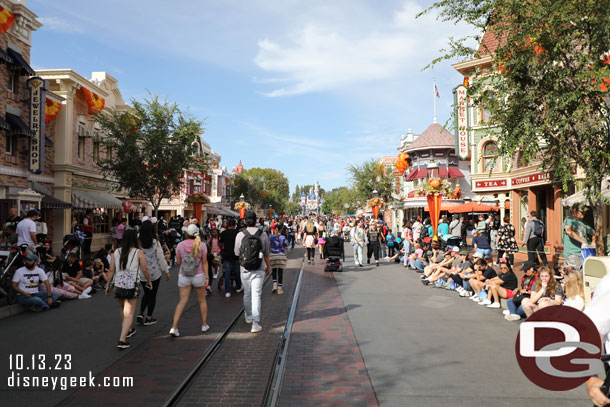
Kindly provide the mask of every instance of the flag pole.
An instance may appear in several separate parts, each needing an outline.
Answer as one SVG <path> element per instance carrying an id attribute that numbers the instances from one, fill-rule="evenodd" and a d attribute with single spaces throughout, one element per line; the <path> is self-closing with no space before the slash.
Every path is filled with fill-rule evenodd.
<path id="1" fill-rule="evenodd" d="M 436 96 L 436 87 L 435 78 L 433 78 L 433 92 L 434 110 L 434 116 L 433 123 L 437 123 L 437 115 Z"/>

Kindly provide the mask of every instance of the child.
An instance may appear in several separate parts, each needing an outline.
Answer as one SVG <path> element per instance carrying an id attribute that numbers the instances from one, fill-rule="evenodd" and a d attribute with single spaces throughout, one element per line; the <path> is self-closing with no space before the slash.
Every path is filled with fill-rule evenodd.
<path id="1" fill-rule="evenodd" d="M 94 283 L 94 287 L 98 285 L 101 275 L 99 274 L 96 275 L 94 271 L 94 264 L 93 260 L 89 259 L 88 259 L 84 261 L 82 273 L 84 277 L 91 279 Z"/>
<path id="2" fill-rule="evenodd" d="M 391 230 L 390 230 L 386 236 L 386 243 L 388 250 L 388 257 L 390 258 L 394 256 L 395 235 L 393 234 Z"/>
<path id="3" fill-rule="evenodd" d="M 280 225 L 277 223 L 273 229 L 273 234 L 269 237 L 271 251 L 270 260 L 272 271 L 272 275 L 273 283 L 272 292 L 277 292 L 277 294 L 283 294 L 282 281 L 283 283 L 283 270 L 286 266 L 287 261 L 285 253 L 285 248 L 289 245 L 286 237 L 280 234 Z"/>
<path id="4" fill-rule="evenodd" d="M 583 278 L 580 272 L 576 271 L 571 271 L 567 274 L 565 274 L 566 286 L 565 294 L 566 298 L 564 301 L 564 305 L 572 307 L 577 309 L 581 311 L 584 309 L 584 299 Z"/>
<path id="5" fill-rule="evenodd" d="M 106 272 L 102 259 L 98 258 L 95 258 L 93 262 L 93 272 L 94 278 L 97 277 L 98 279 L 98 284 L 103 288 L 105 287 L 106 279 Z"/>

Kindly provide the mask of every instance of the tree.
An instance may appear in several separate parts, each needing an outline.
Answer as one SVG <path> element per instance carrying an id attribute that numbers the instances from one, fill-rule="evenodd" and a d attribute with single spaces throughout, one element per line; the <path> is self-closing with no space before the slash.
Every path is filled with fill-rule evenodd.
<path id="1" fill-rule="evenodd" d="M 373 197 L 373 190 L 378 191 L 378 196 L 389 202 L 391 198 L 393 181 L 392 177 L 386 175 L 386 171 L 384 166 L 379 164 L 374 158 L 359 165 L 349 165 L 347 169 L 349 173 L 355 190 L 360 201 L 364 202 Z"/>
<path id="2" fill-rule="evenodd" d="M 184 179 L 184 171 L 190 168 L 205 169 L 205 157 L 193 157 L 193 145 L 203 131 L 202 123 L 180 111 L 177 104 L 159 100 L 159 96 L 152 96 L 142 102 L 132 99 L 133 108 L 129 111 L 110 110 L 98 113 L 95 117 L 105 135 L 104 141 L 113 154 L 100 159 L 96 162 L 105 178 L 115 182 L 117 189 L 127 191 L 130 196 L 146 198 L 153 207 L 156 217 L 162 200 L 180 192 Z"/>
<path id="3" fill-rule="evenodd" d="M 259 209 L 266 211 L 270 204 L 277 214 L 284 213 L 290 194 L 289 184 L 287 179 L 283 173 L 274 169 L 269 169 L 253 168 L 244 171 L 236 177 L 237 184 L 235 192 L 237 196 L 243 194 L 247 202 Z"/>
<path id="4" fill-rule="evenodd" d="M 324 213 L 331 214 L 347 214 L 352 212 L 356 207 L 356 203 L 359 198 L 359 196 L 355 189 L 346 187 L 340 187 L 332 190 L 325 195 L 325 201 L 322 207 Z M 347 204 L 347 209 L 345 206 Z"/>
<path id="5" fill-rule="evenodd" d="M 301 209 L 300 205 L 296 202 L 290 201 L 292 202 L 286 202 L 285 207 L 285 213 L 290 216 L 296 216 L 300 214 L 301 213 Z"/>
<path id="6" fill-rule="evenodd" d="M 426 12 L 436 9 L 440 10 L 439 18 L 444 21 L 465 22 L 473 26 L 477 31 L 500 41 L 486 41 L 478 50 L 467 46 L 469 38 L 450 39 L 449 46 L 432 64 L 449 59 L 470 59 L 490 55 L 492 71 L 487 73 L 487 79 L 472 83 L 469 92 L 475 104 L 483 104 L 490 113 L 490 125 L 496 126 L 499 143 L 499 156 L 513 157 L 518 148 L 525 161 L 541 160 L 541 167 L 551 173 L 554 181 L 562 185 L 565 191 L 574 178 L 578 166 L 584 171 L 583 185 L 586 197 L 592 204 L 595 226 L 597 248 L 603 248 L 602 204 L 609 204 L 601 195 L 602 182 L 610 171 L 610 133 L 608 88 L 610 84 L 610 17 L 607 2 L 592 0 L 537 0 L 533 1 L 511 0 L 443 0 L 433 4 Z M 497 48 L 486 47 L 485 43 L 497 44 Z M 479 71 L 474 74 L 480 78 L 485 72 Z M 493 90 L 485 92 L 485 87 Z"/>

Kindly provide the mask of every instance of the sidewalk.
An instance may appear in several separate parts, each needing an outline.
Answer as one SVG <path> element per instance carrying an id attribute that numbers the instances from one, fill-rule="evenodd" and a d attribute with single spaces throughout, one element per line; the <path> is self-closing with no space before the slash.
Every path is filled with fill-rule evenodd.
<path id="1" fill-rule="evenodd" d="M 334 406 L 379 406 L 357 341 L 336 281 L 332 273 L 324 273 L 322 260 L 316 258 L 316 266 L 305 265 L 300 295 L 288 352 L 286 370 L 279 402 L 281 406 L 303 405 Z"/>

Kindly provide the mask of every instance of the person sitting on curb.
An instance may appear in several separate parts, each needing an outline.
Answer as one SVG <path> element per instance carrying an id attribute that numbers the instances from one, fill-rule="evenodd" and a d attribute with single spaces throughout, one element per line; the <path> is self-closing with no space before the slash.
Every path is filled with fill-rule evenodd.
<path id="1" fill-rule="evenodd" d="M 421 277 L 423 285 L 428 285 L 430 277 L 441 268 L 449 266 L 453 260 L 449 252 L 449 256 L 445 256 L 446 253 L 444 253 L 438 248 L 433 248 L 431 252 L 433 253 L 427 257 L 430 259 L 430 264 L 424 268 L 423 276 Z"/>
<path id="2" fill-rule="evenodd" d="M 479 258 L 475 264 L 475 277 L 469 279 L 469 283 L 474 293 L 471 299 L 476 302 L 481 301 L 479 294 L 484 288 L 488 281 L 497 276 L 496 271 L 491 267 L 489 265 L 485 259 Z"/>
<path id="3" fill-rule="evenodd" d="M 73 285 L 81 291 L 88 294 L 93 290 L 86 290 L 91 287 L 92 287 L 94 283 L 92 279 L 84 277 L 80 264 L 77 260 L 77 256 L 75 252 L 70 252 L 67 257 L 67 259 L 63 266 L 63 272 L 67 274 L 66 279 L 69 283 Z"/>
<path id="4" fill-rule="evenodd" d="M 514 290 L 516 290 L 518 286 L 518 280 L 511 267 L 505 259 L 501 259 L 500 266 L 500 274 L 489 280 L 485 287 L 489 294 L 486 300 L 479 302 L 480 305 L 487 305 L 488 308 L 493 308 L 497 309 L 501 307 L 501 298 L 512 298 L 514 295 Z"/>
<path id="5" fill-rule="evenodd" d="M 562 305 L 563 291 L 560 285 L 555 279 L 554 275 L 548 267 L 541 267 L 539 271 L 539 281 L 537 285 L 537 291 L 530 296 L 532 297 L 523 299 L 522 303 L 523 309 L 527 317 L 531 316 L 536 311 L 543 308 L 555 305 Z"/>
<path id="6" fill-rule="evenodd" d="M 425 285 L 432 283 L 440 282 L 439 285 L 440 286 L 445 282 L 440 279 L 450 272 L 457 272 L 458 268 L 453 268 L 455 260 L 458 256 L 458 250 L 456 251 L 454 256 L 452 249 L 444 253 L 442 253 L 443 257 L 442 261 L 438 263 L 432 264 L 424 269 L 424 277 L 428 271 L 430 274 L 426 277 L 422 279 L 422 283 Z"/>
<path id="7" fill-rule="evenodd" d="M 520 270 L 525 272 L 521 280 L 520 285 L 517 289 L 513 290 L 513 297 L 507 300 L 507 304 L 508 310 L 504 312 L 505 314 L 504 318 L 509 321 L 516 321 L 526 317 L 526 315 L 521 304 L 523 299 L 530 296 L 537 278 L 536 268 L 535 263 L 529 261 L 525 261 Z"/>
<path id="8" fill-rule="evenodd" d="M 17 294 L 17 302 L 33 311 L 37 312 L 48 309 L 52 306 L 57 306 L 62 303 L 58 300 L 60 296 L 58 293 L 53 293 L 51 285 L 44 271 L 36 265 L 40 258 L 35 254 L 28 254 L 24 260 L 24 266 L 16 270 L 12 278 L 12 288 Z M 44 283 L 46 291 L 39 291 L 39 284 Z"/>

